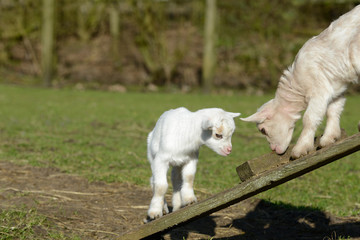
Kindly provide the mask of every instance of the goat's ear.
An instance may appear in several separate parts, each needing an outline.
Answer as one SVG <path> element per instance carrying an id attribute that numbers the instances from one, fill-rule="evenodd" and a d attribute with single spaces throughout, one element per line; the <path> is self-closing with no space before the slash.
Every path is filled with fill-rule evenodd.
<path id="1" fill-rule="evenodd" d="M 241 115 L 241 113 L 237 113 L 227 112 L 227 114 L 228 114 L 233 118 L 237 117 Z"/>
<path id="2" fill-rule="evenodd" d="M 271 100 L 262 106 L 261 106 L 257 112 L 250 116 L 246 118 L 239 118 L 242 120 L 248 122 L 254 122 L 258 124 L 262 123 L 267 119 L 273 118 L 272 117 L 274 113 L 274 105 L 273 100 Z"/>
<path id="3" fill-rule="evenodd" d="M 265 115 L 261 114 L 261 112 L 257 112 L 252 115 L 246 118 L 239 118 L 243 121 L 248 122 L 261 123 L 265 121 L 266 117 Z"/>
<path id="4" fill-rule="evenodd" d="M 205 130 L 212 130 L 214 124 L 213 123 L 211 120 L 212 119 L 207 118 L 203 120 L 202 123 L 202 129 Z"/>

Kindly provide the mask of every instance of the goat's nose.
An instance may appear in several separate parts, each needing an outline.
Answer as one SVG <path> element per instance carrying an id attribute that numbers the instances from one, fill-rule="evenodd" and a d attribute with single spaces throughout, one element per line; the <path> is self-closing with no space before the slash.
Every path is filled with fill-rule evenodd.
<path id="1" fill-rule="evenodd" d="M 271 143 L 270 146 L 270 148 L 274 151 L 276 149 L 276 145 Z"/>
<path id="2" fill-rule="evenodd" d="M 230 153 L 231 153 L 232 149 L 232 147 L 227 147 L 227 152 Z"/>

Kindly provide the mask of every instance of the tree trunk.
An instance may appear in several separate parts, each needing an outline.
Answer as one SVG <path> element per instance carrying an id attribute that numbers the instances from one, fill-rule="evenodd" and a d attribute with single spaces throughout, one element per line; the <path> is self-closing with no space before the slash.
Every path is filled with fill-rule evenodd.
<path id="1" fill-rule="evenodd" d="M 118 5 L 114 4 L 111 4 L 109 10 L 109 18 L 110 30 L 112 45 L 112 52 L 113 58 L 116 62 L 118 60 L 119 54 L 119 37 L 120 23 Z"/>
<path id="2" fill-rule="evenodd" d="M 43 0 L 43 5 L 42 40 L 42 56 L 41 60 L 42 64 L 42 70 L 43 84 L 48 87 L 52 86 L 51 85 L 53 72 L 53 57 L 54 35 L 54 18 L 55 0 Z"/>
<path id="3" fill-rule="evenodd" d="M 213 84 L 214 75 L 215 71 L 216 55 L 215 51 L 216 33 L 216 0 L 207 0 L 206 3 L 205 25 L 204 48 L 202 76 L 204 92 L 208 92 L 212 90 Z"/>

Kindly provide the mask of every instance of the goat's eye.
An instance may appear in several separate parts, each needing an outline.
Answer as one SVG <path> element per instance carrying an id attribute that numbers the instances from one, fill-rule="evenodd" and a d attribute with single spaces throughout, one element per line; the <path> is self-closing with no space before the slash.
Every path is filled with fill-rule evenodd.
<path id="1" fill-rule="evenodd" d="M 219 134 L 215 134 L 216 138 L 221 139 L 223 138 L 223 135 Z"/>
<path id="2" fill-rule="evenodd" d="M 267 135 L 266 131 L 263 127 L 260 131 L 263 135 Z"/>

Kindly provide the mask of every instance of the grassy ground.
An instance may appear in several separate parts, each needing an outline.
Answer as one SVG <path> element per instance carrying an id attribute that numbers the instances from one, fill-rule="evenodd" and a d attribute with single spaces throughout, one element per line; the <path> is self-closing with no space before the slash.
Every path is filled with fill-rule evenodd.
<path id="1" fill-rule="evenodd" d="M 51 224 L 47 220 L 43 215 L 37 213 L 36 209 L 25 209 L 0 210 L 0 237 L 2 240 L 23 239 L 55 239 L 59 240 L 68 239 Z M 76 240 L 81 239 L 76 236 L 71 236 L 71 239 Z"/>
<path id="2" fill-rule="evenodd" d="M 161 113 L 169 109 L 184 106 L 192 110 L 209 107 L 219 107 L 248 116 L 272 96 L 244 96 L 240 94 L 229 96 L 192 95 L 153 93 L 128 93 L 124 94 L 89 91 L 55 90 L 24 88 L 0 85 L 0 160 L 18 163 L 60 168 L 67 172 L 82 175 L 92 180 L 116 181 L 148 186 L 151 173 L 146 157 L 146 137 L 153 127 Z M 290 203 L 296 206 L 310 206 L 342 216 L 360 215 L 360 154 L 357 153 L 343 159 L 260 195 L 261 197 L 274 202 Z M 195 187 L 198 192 L 212 194 L 233 186 L 239 182 L 235 168 L 243 162 L 270 151 L 267 142 L 257 131 L 253 124 L 244 123 L 236 119 L 237 128 L 233 138 L 233 153 L 226 158 L 217 155 L 204 147 L 200 152 L 200 158 L 195 183 Z M 349 135 L 357 133 L 357 124 L 360 119 L 359 104 L 360 96 L 349 96 L 342 117 L 342 126 Z M 300 120 L 294 136 L 295 140 L 301 129 Z M 319 133 L 325 128 L 322 124 Z"/>

